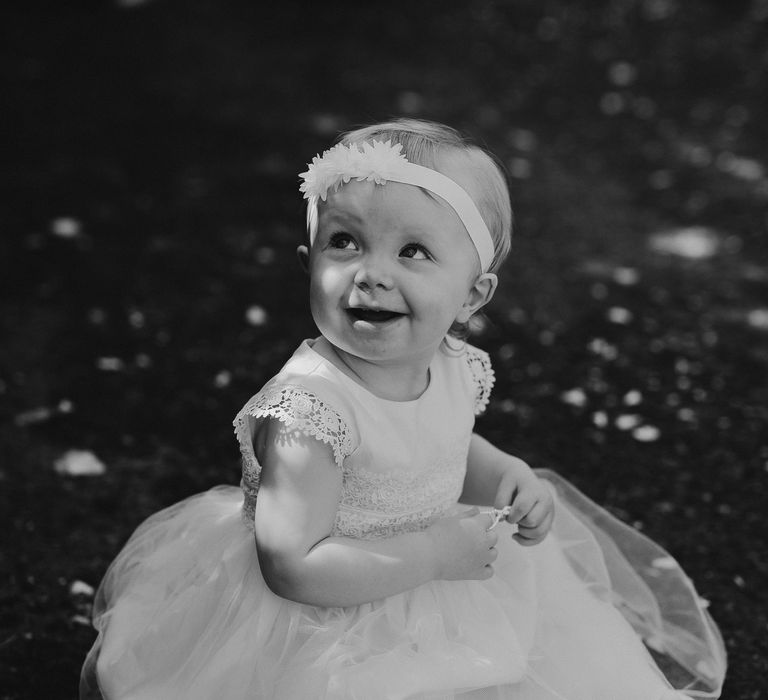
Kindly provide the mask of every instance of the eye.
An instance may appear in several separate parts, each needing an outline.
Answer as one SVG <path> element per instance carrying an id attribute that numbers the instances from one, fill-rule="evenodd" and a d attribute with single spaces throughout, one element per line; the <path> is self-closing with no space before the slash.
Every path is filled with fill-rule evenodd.
<path id="1" fill-rule="evenodd" d="M 357 244 L 350 234 L 342 232 L 338 232 L 331 235 L 329 240 L 328 247 L 340 250 L 357 250 Z"/>
<path id="2" fill-rule="evenodd" d="M 427 260 L 431 259 L 431 256 L 428 250 L 422 246 L 417 244 L 407 244 L 400 252 L 400 256 L 412 259 Z"/>

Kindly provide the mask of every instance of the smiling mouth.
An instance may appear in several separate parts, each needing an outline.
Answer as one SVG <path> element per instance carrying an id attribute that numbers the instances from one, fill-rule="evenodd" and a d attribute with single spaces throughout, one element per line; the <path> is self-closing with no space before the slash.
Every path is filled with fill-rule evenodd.
<path id="1" fill-rule="evenodd" d="M 356 320 L 365 321 L 371 323 L 382 323 L 394 320 L 405 315 L 401 313 L 392 311 L 367 308 L 348 308 L 346 312 Z"/>

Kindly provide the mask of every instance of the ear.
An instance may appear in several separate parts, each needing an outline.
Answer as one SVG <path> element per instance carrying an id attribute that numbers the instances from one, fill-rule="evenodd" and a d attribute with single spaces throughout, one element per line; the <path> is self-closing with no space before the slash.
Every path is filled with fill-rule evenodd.
<path id="1" fill-rule="evenodd" d="M 305 245 L 299 245 L 296 252 L 299 263 L 303 271 L 308 274 L 309 272 L 309 248 Z"/>
<path id="2" fill-rule="evenodd" d="M 467 323 L 472 316 L 491 300 L 497 287 L 498 281 L 497 275 L 493 273 L 483 273 L 477 278 L 467 294 L 467 297 L 455 320 L 460 323 Z"/>

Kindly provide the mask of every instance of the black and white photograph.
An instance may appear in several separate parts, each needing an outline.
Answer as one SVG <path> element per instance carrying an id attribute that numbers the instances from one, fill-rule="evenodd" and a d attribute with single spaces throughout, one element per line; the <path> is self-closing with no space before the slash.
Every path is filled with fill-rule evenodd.
<path id="1" fill-rule="evenodd" d="M 765 700 L 768 691 L 768 0 L 455 0 L 387 3 L 218 0 L 75 0 L 5 3 L 0 53 L 3 134 L 0 186 L 0 700 Z"/>

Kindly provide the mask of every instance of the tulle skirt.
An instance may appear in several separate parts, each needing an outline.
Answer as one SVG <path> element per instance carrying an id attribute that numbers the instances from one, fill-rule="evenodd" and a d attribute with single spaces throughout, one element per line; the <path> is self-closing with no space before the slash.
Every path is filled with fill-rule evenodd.
<path id="1" fill-rule="evenodd" d="M 686 575 L 668 554 L 638 532 L 622 524 L 554 473 L 541 471 L 556 490 L 556 520 L 550 535 L 536 547 L 521 547 L 501 524 L 495 575 L 487 581 L 435 581 L 376 602 L 348 608 L 319 608 L 282 599 L 268 590 L 259 569 L 252 535 L 241 519 L 242 492 L 236 487 L 219 487 L 190 498 L 152 516 L 139 527 L 109 569 L 97 593 L 93 612 L 98 637 L 86 660 L 81 677 L 81 700 L 211 700 L 389 700 L 455 698 L 498 700 L 663 700 L 719 697 L 727 660 L 720 635 Z"/>

